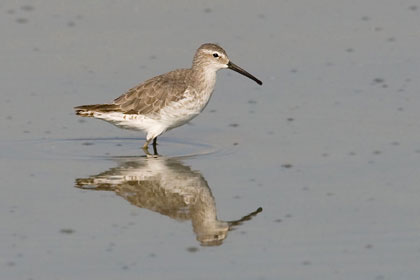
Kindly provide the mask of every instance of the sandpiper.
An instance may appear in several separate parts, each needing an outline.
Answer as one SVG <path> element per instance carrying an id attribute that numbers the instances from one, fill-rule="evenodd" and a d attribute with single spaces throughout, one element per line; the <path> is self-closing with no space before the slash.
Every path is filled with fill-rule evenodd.
<path id="1" fill-rule="evenodd" d="M 129 90 L 111 103 L 106 104 L 84 105 L 75 107 L 76 114 L 85 117 L 93 117 L 107 121 L 119 127 L 137 130 L 146 132 L 146 141 L 143 146 L 146 153 L 150 142 L 153 141 L 153 147 L 156 154 L 156 140 L 162 133 L 186 123 L 198 115 L 206 106 L 213 92 L 216 80 L 216 73 L 219 69 L 228 68 L 237 72 L 253 80 L 260 85 L 263 85 L 260 80 L 230 61 L 224 49 L 216 44 L 207 43 L 200 46 L 196 51 L 191 68 L 187 69 L 178 69 L 150 79 Z"/>

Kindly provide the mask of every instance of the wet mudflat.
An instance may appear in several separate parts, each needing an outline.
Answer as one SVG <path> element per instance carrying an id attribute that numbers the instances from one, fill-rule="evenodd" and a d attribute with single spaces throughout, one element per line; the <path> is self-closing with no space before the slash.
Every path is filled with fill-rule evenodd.
<path id="1" fill-rule="evenodd" d="M 416 279 L 420 273 L 419 202 L 420 131 L 419 90 L 420 8 L 414 1 L 360 1 L 344 3 L 329 1 L 208 3 L 107 1 L 99 3 L 76 1 L 60 4 L 54 1 L 3 1 L 0 5 L 0 67 L 1 71 L 0 150 L 0 272 L 5 279 L 363 279 Z M 72 106 L 106 102 L 146 79 L 176 68 L 189 67 L 196 47 L 205 42 L 220 42 L 233 61 L 264 81 L 263 88 L 234 72 L 220 70 L 214 96 L 205 111 L 189 124 L 169 132 L 159 139 L 159 159 L 146 159 L 140 147 L 145 139 L 143 134 L 119 129 L 102 121 L 75 117 Z"/>

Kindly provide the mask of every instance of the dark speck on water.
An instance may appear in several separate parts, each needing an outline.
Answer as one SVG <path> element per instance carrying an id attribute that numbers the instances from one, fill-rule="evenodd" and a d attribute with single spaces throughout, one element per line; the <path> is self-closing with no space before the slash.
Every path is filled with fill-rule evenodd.
<path id="1" fill-rule="evenodd" d="M 60 233 L 65 234 L 71 234 L 75 232 L 73 229 L 67 228 L 63 228 L 65 229 L 61 229 L 60 232 Z"/>
<path id="2" fill-rule="evenodd" d="M 82 145 L 86 146 L 90 146 L 95 144 L 92 142 L 83 142 Z"/>
<path id="3" fill-rule="evenodd" d="M 419 8 L 417 6 L 413 5 L 409 7 L 409 10 L 414 11 L 415 11 Z"/>
<path id="4" fill-rule="evenodd" d="M 204 11 L 204 13 L 211 13 L 212 11 L 212 9 L 210 8 L 205 8 Z"/>
<path id="5" fill-rule="evenodd" d="M 27 12 L 32 11 L 34 10 L 34 7 L 30 5 L 23 5 L 22 7 L 21 5 L 21 9 L 24 11 L 29 11 Z"/>
<path id="6" fill-rule="evenodd" d="M 191 246 L 192 247 L 188 247 L 187 250 L 189 252 L 194 253 L 198 251 L 199 249 L 197 247 Z"/>
<path id="7" fill-rule="evenodd" d="M 384 82 L 385 80 L 381 78 L 375 78 L 373 81 L 374 83 L 379 84 Z"/>
<path id="8" fill-rule="evenodd" d="M 289 163 L 284 164 L 280 165 L 284 168 L 291 168 L 293 165 Z"/>
<path id="9" fill-rule="evenodd" d="M 25 18 L 17 18 L 16 21 L 18 23 L 23 24 L 28 22 L 29 21 Z"/>
<path id="10" fill-rule="evenodd" d="M 236 123 L 233 123 L 228 125 L 231 127 L 237 127 L 240 125 Z"/>

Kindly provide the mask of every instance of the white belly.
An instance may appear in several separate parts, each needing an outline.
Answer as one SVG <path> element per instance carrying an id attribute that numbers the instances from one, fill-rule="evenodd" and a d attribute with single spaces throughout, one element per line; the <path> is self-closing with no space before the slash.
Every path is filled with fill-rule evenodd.
<path id="1" fill-rule="evenodd" d="M 94 113 L 94 118 L 102 119 L 111 123 L 119 127 L 130 129 L 143 131 L 147 133 L 147 138 L 153 138 L 158 136 L 164 132 L 182 125 L 190 121 L 202 112 L 208 103 L 212 93 L 212 91 L 200 95 L 200 97 L 189 95 L 185 98 L 177 102 L 172 102 L 162 109 L 157 113 L 145 115 L 129 114 L 125 114 L 117 112 L 103 113 Z"/>
<path id="2" fill-rule="evenodd" d="M 168 130 L 182 125 L 188 122 L 194 118 L 202 112 L 208 103 L 212 93 L 212 91 L 207 94 L 204 94 L 199 98 L 191 96 L 181 100 L 178 102 L 174 102 L 168 106 L 160 110 L 159 115 L 159 121 L 166 124 Z"/>

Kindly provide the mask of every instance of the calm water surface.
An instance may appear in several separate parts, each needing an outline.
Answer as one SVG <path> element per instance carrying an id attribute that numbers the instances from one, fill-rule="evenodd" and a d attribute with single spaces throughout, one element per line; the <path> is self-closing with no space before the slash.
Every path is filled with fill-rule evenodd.
<path id="1" fill-rule="evenodd" d="M 1 1 L 0 6 L 0 66 L 1 72 L 0 137 L 0 273 L 4 279 L 381 279 L 418 279 L 420 272 L 420 189 L 420 107 L 418 71 L 420 67 L 420 4 L 415 1 L 246 1 L 222 2 L 156 1 L 149 3 L 134 1 L 40 1 Z M 215 93 L 206 110 L 189 124 L 169 132 L 159 139 L 159 159 L 147 159 L 140 148 L 145 135 L 120 129 L 101 121 L 75 117 L 72 106 L 108 102 L 141 81 L 176 68 L 189 67 L 196 47 L 205 42 L 220 42 L 234 62 L 263 80 L 263 87 L 229 70 L 220 70 Z"/>

